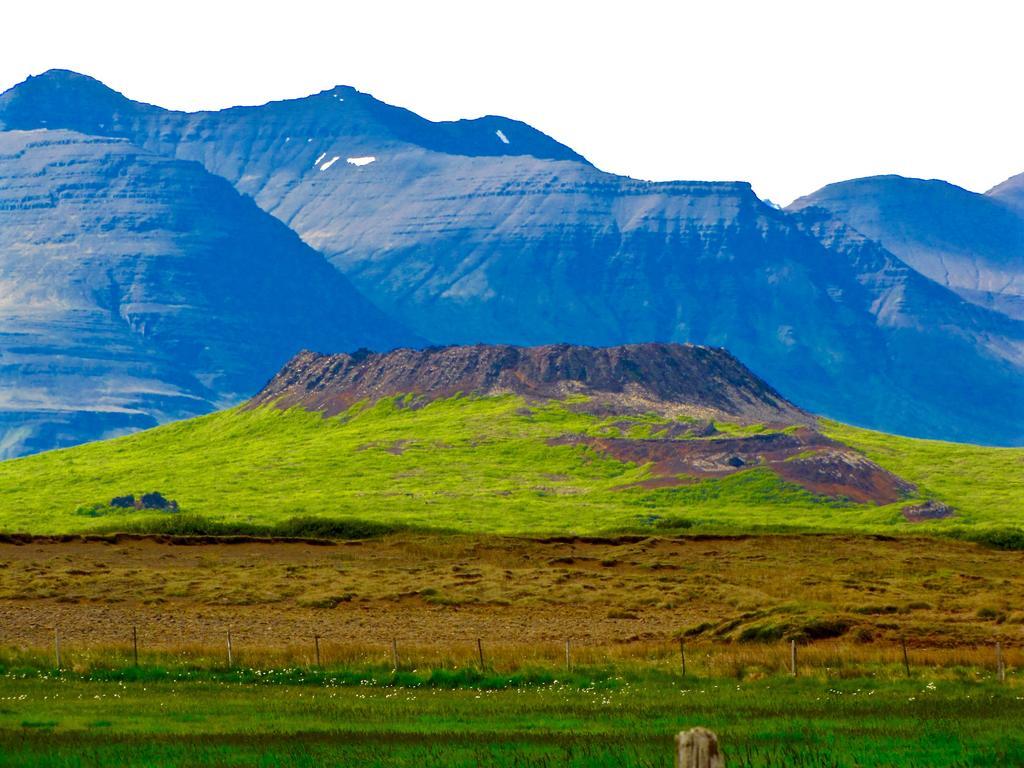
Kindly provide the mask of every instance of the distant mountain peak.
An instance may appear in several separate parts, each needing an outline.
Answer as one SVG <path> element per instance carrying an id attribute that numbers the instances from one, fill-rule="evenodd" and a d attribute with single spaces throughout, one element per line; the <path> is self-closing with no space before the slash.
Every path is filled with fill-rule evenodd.
<path id="1" fill-rule="evenodd" d="M 111 135 L 114 115 L 139 110 L 158 110 L 159 108 L 134 102 L 96 79 L 70 70 L 52 69 L 37 76 L 32 76 L 0 95 L 0 129 L 66 128 L 89 134 Z"/>
<path id="2" fill-rule="evenodd" d="M 38 75 L 30 76 L 19 86 L 14 87 L 56 88 L 69 86 L 94 89 L 113 92 L 113 90 L 97 79 L 85 74 L 71 70 L 58 68 L 52 68 Z"/>
<path id="3" fill-rule="evenodd" d="M 53 97 L 59 94 L 63 97 L 73 96 L 77 99 L 84 97 L 107 99 L 119 99 L 128 101 L 126 97 L 93 77 L 70 70 L 62 69 L 50 69 L 38 75 L 33 75 L 2 93 L 0 99 Z"/>
<path id="4" fill-rule="evenodd" d="M 830 184 L 812 194 L 796 200 L 787 210 L 800 211 L 817 208 L 842 221 L 858 232 L 880 244 L 918 272 L 954 291 L 971 303 L 1003 313 L 1012 318 L 1024 319 L 1024 217 L 1010 204 L 1015 194 L 1024 202 L 1024 175 L 1017 184 L 1011 179 L 984 196 L 940 179 L 921 179 L 887 175 L 856 179 Z"/>
<path id="5" fill-rule="evenodd" d="M 988 196 L 1020 209 L 1024 209 L 1024 172 L 1012 177 L 990 189 L 986 194 Z"/>
<path id="6" fill-rule="evenodd" d="M 28 129 L 44 127 L 60 127 L 90 134 L 125 136 L 134 140 L 139 129 L 138 118 L 177 113 L 185 121 L 255 109 L 266 109 L 287 119 L 301 112 L 309 133 L 324 139 L 354 137 L 406 144 L 441 153 L 471 156 L 531 156 L 542 159 L 590 163 L 574 150 L 527 124 L 510 118 L 494 116 L 448 121 L 431 121 L 403 108 L 388 104 L 350 85 L 338 85 L 313 95 L 268 103 L 260 107 L 233 107 L 222 110 L 176 113 L 148 104 L 134 101 L 92 77 L 68 70 L 52 69 L 19 83 L 0 95 L 0 129 Z M 330 102 L 337 103 L 337 111 L 333 111 Z"/>
<path id="7" fill-rule="evenodd" d="M 896 193 L 901 190 L 933 188 L 932 189 L 946 188 L 959 191 L 959 187 L 941 179 L 924 179 L 894 174 L 877 174 L 830 183 L 808 195 L 802 196 L 786 207 L 791 210 L 800 210 L 810 206 L 821 200 L 840 196 L 849 197 L 868 195 L 874 197 L 881 193 Z"/>

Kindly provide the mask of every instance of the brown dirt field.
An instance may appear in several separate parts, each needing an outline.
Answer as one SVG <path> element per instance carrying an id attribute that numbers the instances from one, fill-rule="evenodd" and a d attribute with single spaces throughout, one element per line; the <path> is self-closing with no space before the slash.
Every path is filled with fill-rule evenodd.
<path id="1" fill-rule="evenodd" d="M 744 637 L 775 641 L 792 636 L 805 639 L 836 637 L 860 644 L 890 644 L 903 634 L 914 647 L 964 646 L 1001 640 L 1008 647 L 1024 645 L 1024 553 L 996 551 L 973 544 L 940 539 L 810 535 L 545 540 L 491 537 L 405 535 L 370 541 L 319 546 L 306 543 L 175 544 L 148 539 L 119 537 L 107 542 L 78 540 L 0 544 L 0 647 L 47 647 L 58 624 L 66 645 L 85 648 L 125 643 L 134 622 L 147 649 L 220 644 L 228 626 L 239 644 L 272 648 L 305 643 L 315 632 L 331 643 L 377 645 L 396 637 L 407 643 L 468 643 L 479 637 L 492 644 L 556 645 L 568 637 L 583 647 L 667 643 L 685 629 L 692 641 L 741 644 Z"/>

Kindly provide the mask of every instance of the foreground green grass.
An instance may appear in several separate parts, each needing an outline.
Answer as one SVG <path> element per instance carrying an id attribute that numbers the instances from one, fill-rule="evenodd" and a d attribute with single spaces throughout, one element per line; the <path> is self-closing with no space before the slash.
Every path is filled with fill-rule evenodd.
<path id="1" fill-rule="evenodd" d="M 699 724 L 719 733 L 729 766 L 967 766 L 1024 764 L 1024 736 L 1017 726 L 1024 715 L 1024 697 L 1016 686 L 921 679 L 901 681 L 768 678 L 751 682 L 725 679 L 686 681 L 664 677 L 557 682 L 494 691 L 475 687 L 453 689 L 364 685 L 199 682 L 105 681 L 10 675 L 0 676 L 0 766 L 307 766 L 336 765 L 385 766 L 671 766 L 673 733 Z"/>
<path id="2" fill-rule="evenodd" d="M 156 490 L 180 503 L 183 513 L 226 523 L 272 526 L 297 517 L 349 519 L 429 528 L 502 533 L 593 533 L 681 524 L 705 528 L 748 529 L 776 528 L 863 531 L 905 528 L 898 506 L 854 505 L 818 498 L 765 470 L 753 469 L 722 479 L 663 489 L 622 488 L 648 477 L 647 468 L 621 463 L 582 447 L 548 445 L 548 439 L 569 434 L 648 436 L 657 429 L 658 417 L 640 417 L 624 427 L 621 419 L 584 414 L 567 402 L 528 406 L 520 397 L 453 398 L 413 409 L 391 399 L 329 419 L 301 410 L 235 409 L 122 438 L 0 463 L 0 532 L 61 533 L 128 528 L 153 515 L 114 513 L 107 505 L 114 496 Z M 904 439 L 830 423 L 829 432 L 921 487 L 921 498 L 936 498 L 955 506 L 963 517 L 935 525 L 1024 525 L 1024 449 L 997 449 Z"/>

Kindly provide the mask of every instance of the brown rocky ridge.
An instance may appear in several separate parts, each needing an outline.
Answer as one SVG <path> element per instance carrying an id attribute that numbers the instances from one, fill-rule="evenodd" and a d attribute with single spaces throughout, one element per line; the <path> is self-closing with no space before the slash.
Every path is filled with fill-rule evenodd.
<path id="1" fill-rule="evenodd" d="M 283 408 L 297 405 L 332 416 L 363 400 L 372 401 L 412 393 L 427 401 L 463 395 L 515 394 L 534 399 L 559 399 L 576 394 L 588 395 L 598 403 L 623 412 L 645 410 L 755 422 L 810 423 L 811 417 L 790 403 L 724 349 L 684 344 L 646 343 L 599 348 L 564 344 L 529 347 L 485 345 L 437 347 L 420 350 L 400 349 L 380 354 L 362 351 L 351 354 L 322 355 L 304 350 L 291 360 L 252 401 L 253 405 L 274 403 Z"/>

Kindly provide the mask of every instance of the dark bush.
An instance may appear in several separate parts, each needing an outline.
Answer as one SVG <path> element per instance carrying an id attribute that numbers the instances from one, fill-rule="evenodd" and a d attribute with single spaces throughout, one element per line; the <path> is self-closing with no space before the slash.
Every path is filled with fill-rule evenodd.
<path id="1" fill-rule="evenodd" d="M 144 509 L 177 511 L 178 505 L 176 501 L 168 500 L 160 492 L 145 493 L 141 497 L 141 508 Z"/>
<path id="2" fill-rule="evenodd" d="M 951 531 L 949 535 L 954 538 L 973 542 L 998 549 L 1019 551 L 1024 550 L 1024 529 L 1008 527 L 1000 528 L 975 530 L 962 528 Z"/>
<path id="3" fill-rule="evenodd" d="M 150 517 L 145 519 L 120 522 L 102 527 L 101 532 L 114 533 L 130 533 L 179 536 L 246 536 L 266 538 L 355 539 L 375 538 L 403 531 L 418 530 L 408 526 L 355 519 L 339 519 L 308 517 L 290 518 L 275 524 L 264 524 L 244 522 L 223 522 L 192 514 L 178 514 L 173 516 Z"/>
<path id="4" fill-rule="evenodd" d="M 746 627 L 740 631 L 736 639 L 741 642 L 761 642 L 778 640 L 782 638 L 787 631 L 788 627 L 778 625 L 764 624 L 756 624 Z"/>
<path id="5" fill-rule="evenodd" d="M 836 618 L 816 618 L 806 621 L 802 628 L 802 632 L 808 639 L 815 640 L 835 638 L 846 634 L 850 628 L 850 622 L 844 619 Z"/>
<path id="6" fill-rule="evenodd" d="M 683 530 L 692 528 L 695 524 L 692 520 L 676 517 L 658 517 L 652 520 L 652 527 L 658 530 L 666 531 L 667 530 Z"/>
<path id="7" fill-rule="evenodd" d="M 294 517 L 272 526 L 273 536 L 300 538 L 360 539 L 375 538 L 405 530 L 405 526 L 355 519 L 336 519 L 312 517 Z"/>

